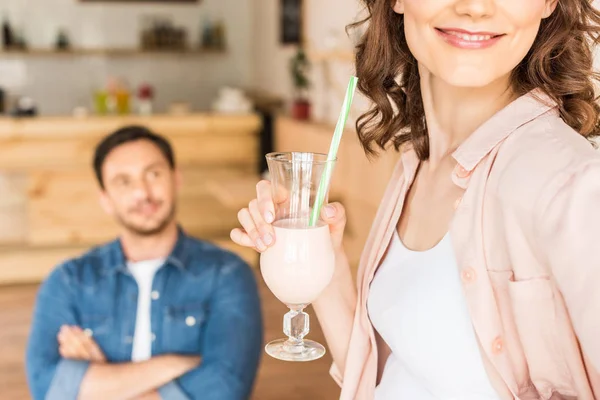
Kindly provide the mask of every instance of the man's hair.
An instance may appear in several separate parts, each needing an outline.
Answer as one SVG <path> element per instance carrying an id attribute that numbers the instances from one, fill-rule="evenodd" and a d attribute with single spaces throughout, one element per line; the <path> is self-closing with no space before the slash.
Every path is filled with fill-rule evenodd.
<path id="1" fill-rule="evenodd" d="M 126 126 L 112 133 L 104 138 L 96 147 L 93 162 L 93 166 L 97 180 L 101 188 L 105 188 L 103 180 L 102 168 L 106 158 L 111 151 L 123 144 L 141 140 L 146 140 L 151 142 L 157 146 L 168 162 L 169 165 L 172 169 L 175 168 L 175 157 L 171 145 L 167 139 L 142 126 Z"/>

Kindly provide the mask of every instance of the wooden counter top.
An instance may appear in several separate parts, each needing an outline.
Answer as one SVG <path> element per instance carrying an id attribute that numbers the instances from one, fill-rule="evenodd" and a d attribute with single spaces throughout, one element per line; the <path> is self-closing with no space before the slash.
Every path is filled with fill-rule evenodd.
<path id="1" fill-rule="evenodd" d="M 178 218 L 185 229 L 193 235 L 229 246 L 228 233 L 237 223 L 237 210 L 220 198 L 222 189 L 245 182 L 253 187 L 258 180 L 259 136 L 261 121 L 257 115 L 232 116 L 207 114 L 195 114 L 182 116 L 160 115 L 145 117 L 136 116 L 71 118 L 67 117 L 43 117 L 27 119 L 0 118 L 0 283 L 7 283 L 39 281 L 59 262 L 65 258 L 74 256 L 90 246 L 111 240 L 116 235 L 117 227 L 113 220 L 104 214 L 98 203 L 98 190 L 91 164 L 95 146 L 104 136 L 123 126 L 136 124 L 144 126 L 167 137 L 173 146 L 177 163 L 182 172 L 184 183 L 178 200 Z M 248 253 L 233 246 L 240 255 L 248 257 Z"/>
<path id="2" fill-rule="evenodd" d="M 261 124 L 259 117 L 255 114 L 239 115 L 207 114 L 172 115 L 130 116 L 109 116 L 67 117 L 58 116 L 54 117 L 14 118 L 0 117 L 0 138 L 21 137 L 45 137 L 51 134 L 63 137 L 78 136 L 85 134 L 99 137 L 124 125 L 151 125 L 156 131 L 168 133 L 175 132 L 180 135 L 205 135 L 217 131 L 224 134 L 236 134 L 255 135 Z"/>
<path id="3" fill-rule="evenodd" d="M 165 136 L 172 142 L 178 163 L 182 166 L 231 166 L 246 167 L 257 163 L 257 137 L 261 124 L 260 118 L 256 115 L 231 116 L 204 114 L 181 116 L 158 116 L 140 117 L 136 116 L 71 118 L 67 117 L 46 117 L 27 119 L 0 119 L 0 171 L 14 171 L 45 168 L 89 167 L 95 146 L 104 136 L 123 126 L 130 125 L 143 125 Z"/>

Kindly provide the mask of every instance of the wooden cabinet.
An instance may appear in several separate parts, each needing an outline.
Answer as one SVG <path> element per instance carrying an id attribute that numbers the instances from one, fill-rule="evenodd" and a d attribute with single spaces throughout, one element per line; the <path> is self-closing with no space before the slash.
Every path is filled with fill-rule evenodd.
<path id="1" fill-rule="evenodd" d="M 399 156 L 396 152 L 390 151 L 371 161 L 365 155 L 356 134 L 353 130 L 348 130 L 344 134 L 338 153 L 338 159 L 332 179 L 332 184 L 330 197 L 331 201 L 339 201 L 345 205 L 348 218 L 345 241 L 345 246 L 352 266 L 356 268 L 378 207 Z M 276 124 L 275 147 L 277 151 L 306 151 L 327 153 L 334 130 L 333 126 L 308 122 L 297 121 L 286 117 L 279 117 Z"/>
<path id="2" fill-rule="evenodd" d="M 214 193 L 214 188 L 232 182 L 245 181 L 254 185 L 257 179 L 259 117 L 253 115 L 243 116 L 190 115 L 177 117 L 165 116 L 140 117 L 46 118 L 22 120 L 0 119 L 0 241 L 0 283 L 32 282 L 39 281 L 59 262 L 84 251 L 90 247 L 113 239 L 117 232 L 117 224 L 103 212 L 98 203 L 98 188 L 92 170 L 92 157 L 95 146 L 104 136 L 124 125 L 137 124 L 143 125 L 167 137 L 173 145 L 178 165 L 181 169 L 184 181 L 178 204 L 178 218 L 184 228 L 192 234 L 235 250 L 248 260 L 254 263 L 257 257 L 253 251 L 239 248 L 229 241 L 229 231 L 237 225 L 237 210 L 222 202 Z"/>

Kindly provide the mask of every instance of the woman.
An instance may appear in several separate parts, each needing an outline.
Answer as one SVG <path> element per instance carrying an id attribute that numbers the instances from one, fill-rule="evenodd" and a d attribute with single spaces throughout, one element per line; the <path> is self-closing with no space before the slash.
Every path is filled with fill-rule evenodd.
<path id="1" fill-rule="evenodd" d="M 373 101 L 373 108 L 358 120 L 358 134 L 368 154 L 393 143 L 402 156 L 389 184 L 362 257 L 356 291 L 342 245 L 345 209 L 338 203 L 324 208 L 337 252 L 336 272 L 331 284 L 314 305 L 334 360 L 332 373 L 342 386 L 342 399 L 376 400 L 485 399 L 593 399 L 600 396 L 600 158 L 587 139 L 600 134 L 599 107 L 595 102 L 592 51 L 599 34 L 600 15 L 587 0 L 365 0 L 370 14 L 368 28 L 358 48 L 356 64 L 360 90 Z M 233 241 L 263 251 L 276 240 L 270 225 L 275 210 L 268 182 L 258 184 L 258 198 L 238 214 L 243 228 L 232 231 Z"/>

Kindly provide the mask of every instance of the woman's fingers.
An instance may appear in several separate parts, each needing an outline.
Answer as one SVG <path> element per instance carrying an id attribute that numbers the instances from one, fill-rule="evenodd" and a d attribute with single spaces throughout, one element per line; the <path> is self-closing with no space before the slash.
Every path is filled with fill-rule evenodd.
<path id="1" fill-rule="evenodd" d="M 266 246 L 260 237 L 260 234 L 252 217 L 248 208 L 244 208 L 238 212 L 238 219 L 247 235 L 248 235 L 257 250 L 262 251 L 266 250 Z"/>
<path id="2" fill-rule="evenodd" d="M 239 228 L 234 228 L 230 233 L 230 237 L 232 241 L 241 246 L 255 248 L 255 244 L 249 236 L 243 229 Z"/>
<path id="3" fill-rule="evenodd" d="M 262 242 L 266 247 L 271 246 L 274 242 L 274 232 L 272 226 L 263 218 L 263 214 L 259 209 L 258 199 L 257 199 L 250 202 L 248 209 L 258 231 Z"/>
<path id="4" fill-rule="evenodd" d="M 271 185 L 269 181 L 263 180 L 258 183 L 256 187 L 257 197 L 257 210 L 260 214 L 261 218 L 268 224 L 273 223 L 275 218 L 275 208 Z"/>

